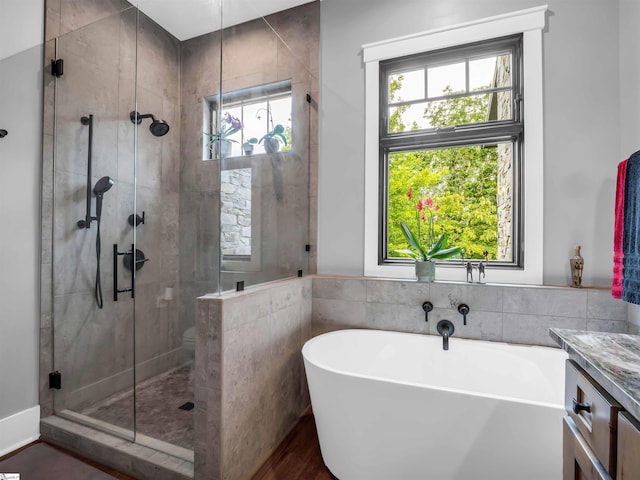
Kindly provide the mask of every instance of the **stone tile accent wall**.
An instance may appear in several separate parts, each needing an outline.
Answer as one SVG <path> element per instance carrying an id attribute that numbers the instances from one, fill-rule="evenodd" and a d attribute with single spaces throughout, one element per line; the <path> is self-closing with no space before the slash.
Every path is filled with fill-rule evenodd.
<path id="1" fill-rule="evenodd" d="M 547 334 L 550 327 L 613 332 L 627 332 L 627 305 L 611 297 L 609 290 L 584 288 L 484 285 L 440 282 L 428 284 L 408 281 L 322 276 L 317 276 L 313 282 L 313 335 L 343 328 L 370 328 L 431 334 L 437 334 L 436 325 L 439 320 L 447 319 L 453 322 L 456 328 L 454 336 L 478 339 L 538 345 L 557 346 Z M 467 325 L 463 326 L 463 320 L 456 308 L 462 302 L 470 307 Z M 426 324 L 422 303 L 428 300 L 435 306 Z"/>
<path id="2" fill-rule="evenodd" d="M 252 209 L 251 198 L 251 190 L 252 184 L 250 168 L 239 168 L 231 170 L 222 170 L 221 175 L 221 250 L 224 255 L 250 255 L 252 235 L 251 224 Z"/>
<path id="3" fill-rule="evenodd" d="M 216 296 L 206 296 L 198 299 L 196 332 L 195 447 L 195 477 L 228 480 L 244 480 L 257 470 L 293 426 L 310 403 L 303 371 L 301 347 L 311 334 L 311 305 L 312 277 L 301 279 L 294 279 L 261 286 L 242 292 Z"/>
<path id="4" fill-rule="evenodd" d="M 512 158 L 513 154 L 512 145 L 502 143 L 497 146 L 498 153 L 497 194 L 498 236 L 498 250 L 497 259 L 502 260 L 506 259 L 510 261 L 513 257 L 511 233 L 512 229 L 512 197 L 513 187 Z M 499 87 L 511 85 L 511 58 L 505 55 L 497 58 L 494 84 Z M 498 120 L 511 118 L 513 101 L 510 93 L 498 92 L 493 99 L 496 103 L 497 116 Z"/>

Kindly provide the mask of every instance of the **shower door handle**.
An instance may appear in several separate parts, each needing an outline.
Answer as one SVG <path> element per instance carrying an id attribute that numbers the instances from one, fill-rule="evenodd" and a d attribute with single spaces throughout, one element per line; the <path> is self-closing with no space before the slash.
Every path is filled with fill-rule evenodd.
<path id="1" fill-rule="evenodd" d="M 133 270 L 131 273 L 131 287 L 123 289 L 118 289 L 118 256 L 122 256 L 135 253 L 135 245 L 132 243 L 130 251 L 120 252 L 118 250 L 118 244 L 113 244 L 113 298 L 114 302 L 118 301 L 118 294 L 121 293 L 131 292 L 131 298 L 135 298 L 135 274 Z"/>

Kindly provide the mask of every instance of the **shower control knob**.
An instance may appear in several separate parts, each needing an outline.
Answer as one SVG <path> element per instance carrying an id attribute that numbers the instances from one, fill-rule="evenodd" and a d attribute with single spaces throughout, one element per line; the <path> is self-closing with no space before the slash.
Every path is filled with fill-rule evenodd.
<path id="1" fill-rule="evenodd" d="M 136 227 L 137 226 L 141 224 L 145 224 L 145 212 L 144 210 L 142 215 L 143 216 L 141 216 L 137 214 L 132 214 L 128 217 L 128 221 L 129 225 L 134 226 L 134 222 Z"/>
<path id="2" fill-rule="evenodd" d="M 135 261 L 132 250 L 124 254 L 123 261 L 125 268 L 132 272 L 135 267 L 136 271 L 140 270 L 149 259 L 145 255 L 141 250 L 137 249 L 135 251 Z"/>

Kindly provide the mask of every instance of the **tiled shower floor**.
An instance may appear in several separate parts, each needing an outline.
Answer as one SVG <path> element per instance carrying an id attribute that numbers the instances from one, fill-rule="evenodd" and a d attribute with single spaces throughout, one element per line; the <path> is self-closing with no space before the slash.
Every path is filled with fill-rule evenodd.
<path id="1" fill-rule="evenodd" d="M 188 391 L 189 377 L 191 366 L 187 365 L 151 378 L 139 384 L 136 390 L 136 432 L 175 445 L 192 450 L 194 442 L 193 427 L 193 419 L 194 409 L 186 410 L 178 408 L 190 402 L 194 402 L 193 391 Z M 133 423 L 133 391 L 129 391 L 110 396 L 104 400 L 79 412 L 86 416 L 128 429 L 132 429 Z"/>

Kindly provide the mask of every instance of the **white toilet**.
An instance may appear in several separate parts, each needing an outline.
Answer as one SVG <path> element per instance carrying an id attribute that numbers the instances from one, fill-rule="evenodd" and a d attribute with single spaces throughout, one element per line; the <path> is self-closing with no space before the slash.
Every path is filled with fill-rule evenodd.
<path id="1" fill-rule="evenodd" d="M 185 353 L 187 358 L 192 360 L 195 354 L 195 325 L 186 330 L 183 334 L 182 341 L 182 347 Z"/>
<path id="2" fill-rule="evenodd" d="M 190 363 L 188 385 L 188 392 L 194 392 L 194 380 L 195 374 L 194 369 L 195 347 L 195 326 L 189 328 L 183 333 L 182 342 L 182 358 L 184 359 L 184 363 Z"/>

